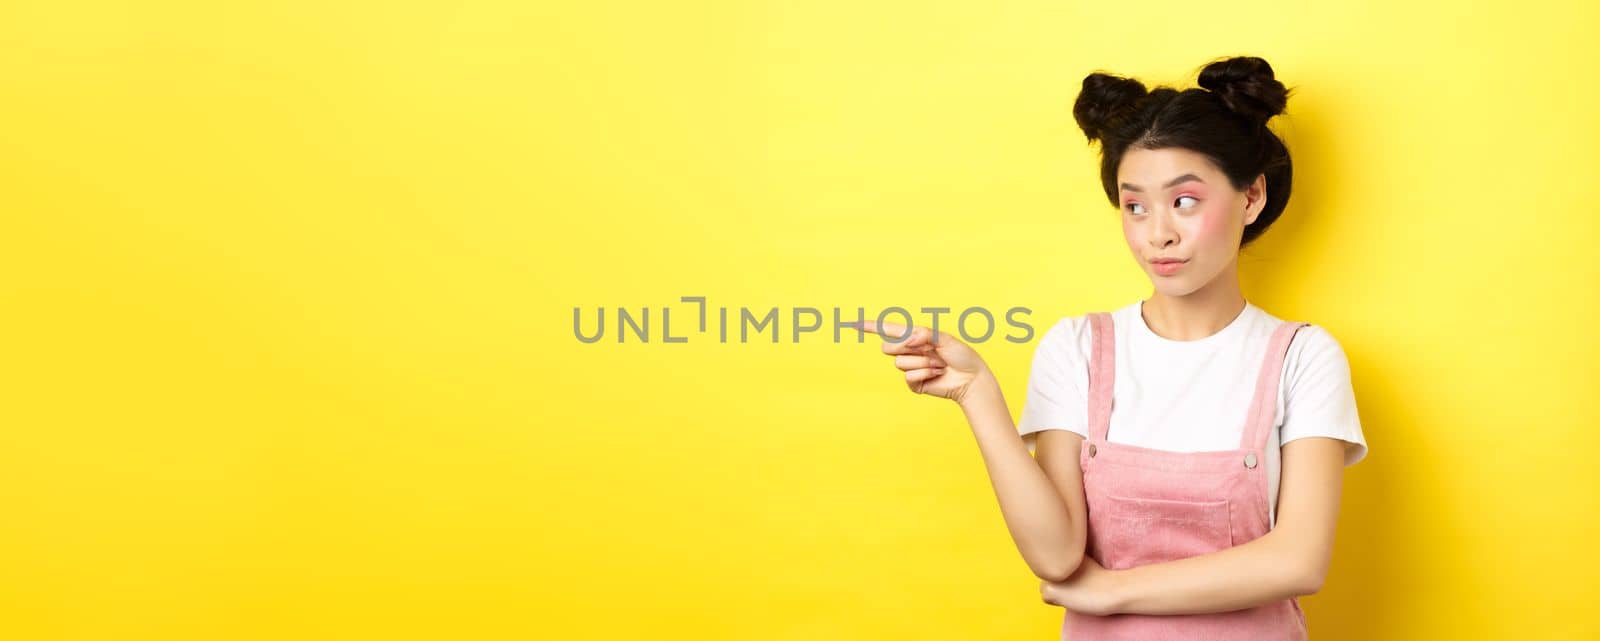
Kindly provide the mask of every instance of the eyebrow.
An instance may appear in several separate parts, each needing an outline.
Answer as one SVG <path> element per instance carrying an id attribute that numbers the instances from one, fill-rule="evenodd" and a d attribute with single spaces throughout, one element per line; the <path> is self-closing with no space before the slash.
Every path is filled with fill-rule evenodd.
<path id="1" fill-rule="evenodd" d="M 1193 174 L 1184 174 L 1168 182 L 1161 187 L 1167 189 L 1187 181 L 1205 182 Z M 1129 183 L 1121 183 L 1120 186 L 1123 190 L 1142 193 L 1143 189 Z"/>

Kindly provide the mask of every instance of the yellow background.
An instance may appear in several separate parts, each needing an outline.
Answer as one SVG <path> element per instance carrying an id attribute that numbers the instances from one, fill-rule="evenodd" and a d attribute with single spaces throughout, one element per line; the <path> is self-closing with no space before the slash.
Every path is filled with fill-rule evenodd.
<path id="1" fill-rule="evenodd" d="M 1241 259 L 1247 297 L 1277 315 L 1323 325 L 1348 351 L 1371 457 L 1349 470 L 1337 549 L 1325 590 L 1304 600 L 1314 639 L 1595 639 L 1597 499 L 1596 195 L 1596 8 L 1576 2 L 1512 1 L 1454 16 L 1440 3 L 693 2 L 7 3 L 0 7 L 0 634 L 8 639 L 1054 639 L 1060 619 L 1011 545 L 968 428 L 954 404 L 909 393 L 875 343 L 832 343 L 826 330 L 795 342 L 722 343 L 691 331 L 689 295 L 734 309 L 1026 306 L 1039 333 L 1064 315 L 1115 308 L 1150 294 L 1095 179 L 1095 157 L 1068 113 L 1083 76 L 1096 68 L 1181 84 L 1218 55 L 1264 55 L 1296 93 L 1276 125 L 1296 155 L 1296 187 L 1287 215 Z M 582 344 L 572 336 L 572 308 L 652 308 L 652 342 Z M 1034 341 L 979 345 L 1018 413 Z M 660 307 L 689 343 L 660 342 Z"/>

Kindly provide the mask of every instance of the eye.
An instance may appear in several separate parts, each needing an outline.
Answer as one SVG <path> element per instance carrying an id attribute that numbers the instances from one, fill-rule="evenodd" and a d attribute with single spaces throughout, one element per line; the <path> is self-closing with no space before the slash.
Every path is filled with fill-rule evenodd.
<path id="1" fill-rule="evenodd" d="M 1123 208 L 1130 213 L 1138 214 L 1143 212 L 1133 210 L 1136 207 L 1143 207 L 1139 203 L 1133 202 L 1135 203 L 1129 203 Z"/>
<path id="2" fill-rule="evenodd" d="M 1186 196 L 1181 196 L 1177 199 L 1180 203 L 1183 199 L 1189 199 L 1193 201 L 1197 204 L 1198 203 L 1198 199 L 1192 196 L 1184 195 Z"/>

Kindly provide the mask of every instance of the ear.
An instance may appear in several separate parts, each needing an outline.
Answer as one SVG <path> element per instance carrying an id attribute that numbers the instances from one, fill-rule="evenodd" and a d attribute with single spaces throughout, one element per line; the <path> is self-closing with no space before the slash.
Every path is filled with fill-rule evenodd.
<path id="1" fill-rule="evenodd" d="M 1246 204 L 1244 225 L 1248 226 L 1253 223 L 1264 208 L 1267 194 L 1264 173 L 1257 176 L 1255 180 L 1245 191 Z"/>

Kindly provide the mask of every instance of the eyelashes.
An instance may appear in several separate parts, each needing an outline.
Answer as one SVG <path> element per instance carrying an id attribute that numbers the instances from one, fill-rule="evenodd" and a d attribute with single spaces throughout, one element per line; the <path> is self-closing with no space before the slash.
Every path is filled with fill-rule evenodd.
<path id="1" fill-rule="evenodd" d="M 1141 203 L 1131 202 L 1123 206 L 1123 210 L 1128 213 L 1137 214 L 1142 212 L 1133 210 L 1134 207 L 1142 207 Z M 1199 202 L 1199 198 L 1189 195 L 1178 196 L 1175 202 L 1180 202 L 1184 199 L 1189 199 L 1195 201 L 1195 204 L 1189 208 L 1197 207 Z"/>

